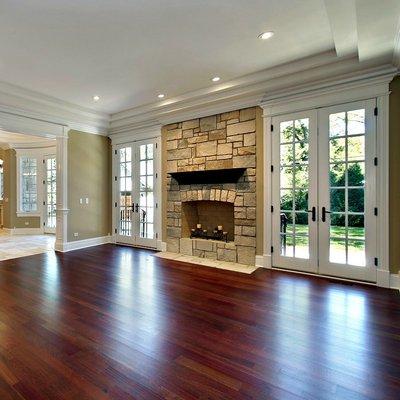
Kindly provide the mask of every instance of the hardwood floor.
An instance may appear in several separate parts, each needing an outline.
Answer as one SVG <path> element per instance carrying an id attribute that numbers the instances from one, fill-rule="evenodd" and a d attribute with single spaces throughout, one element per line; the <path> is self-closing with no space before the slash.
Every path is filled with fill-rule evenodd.
<path id="1" fill-rule="evenodd" d="M 105 245 L 60 255 L 50 253 L 0 262 L 0 399 L 97 399 L 342 399 L 400 399 L 400 298 L 398 292 L 365 286 L 340 283 L 323 279 L 260 269 L 249 275 L 178 263 L 153 257 L 151 252 L 110 245 Z"/>

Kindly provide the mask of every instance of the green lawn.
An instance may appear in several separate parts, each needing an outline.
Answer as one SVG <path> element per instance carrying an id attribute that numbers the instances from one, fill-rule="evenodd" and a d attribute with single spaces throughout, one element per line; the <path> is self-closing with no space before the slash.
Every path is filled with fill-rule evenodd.
<path id="1" fill-rule="evenodd" d="M 353 227 L 349 227 L 348 232 L 349 244 L 349 248 L 353 247 L 355 249 L 364 247 L 364 243 L 359 240 L 364 240 L 364 228 Z M 331 244 L 335 247 L 341 247 L 341 241 L 339 240 L 345 238 L 345 227 L 337 226 L 331 226 L 331 238 L 338 238 L 338 240 Z M 306 235 L 308 232 L 308 226 L 306 225 L 298 224 L 295 226 L 296 234 L 302 234 Z M 308 246 L 308 238 L 306 237 L 296 236 L 296 245 Z M 288 246 L 292 245 L 292 241 L 290 235 L 287 238 L 287 244 Z M 287 228 L 287 233 L 291 233 L 293 232 L 291 224 Z"/>

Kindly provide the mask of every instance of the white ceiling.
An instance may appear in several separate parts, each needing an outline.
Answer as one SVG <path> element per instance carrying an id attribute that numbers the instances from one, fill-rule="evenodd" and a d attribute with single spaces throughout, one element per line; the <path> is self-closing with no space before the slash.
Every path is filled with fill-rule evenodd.
<path id="1" fill-rule="evenodd" d="M 0 76 L 2 81 L 88 108 L 111 113 L 157 101 L 157 93 L 166 93 L 168 99 L 182 94 L 211 86 L 210 77 L 220 75 L 223 82 L 282 64 L 335 49 L 338 56 L 358 55 L 361 61 L 379 57 L 388 59 L 392 57 L 400 12 L 400 1 L 394 0 L 147 0 L 2 0 L 0 7 Z M 269 41 L 259 41 L 256 35 L 266 30 L 275 30 L 275 36 Z M 97 93 L 102 99 L 96 104 L 91 99 Z"/>
<path id="2" fill-rule="evenodd" d="M 27 146 L 32 145 L 32 146 L 40 144 L 44 146 L 53 144 L 54 140 L 43 138 L 43 137 L 24 134 L 9 132 L 4 131 L 0 129 L 0 147 L 18 147 L 18 145 L 22 145 Z"/>

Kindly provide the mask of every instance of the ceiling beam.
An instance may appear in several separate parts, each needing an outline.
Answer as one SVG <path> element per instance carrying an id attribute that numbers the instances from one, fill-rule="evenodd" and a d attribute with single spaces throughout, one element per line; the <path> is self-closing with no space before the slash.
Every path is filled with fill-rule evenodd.
<path id="1" fill-rule="evenodd" d="M 355 0 L 324 0 L 325 6 L 328 16 L 335 46 L 336 53 L 338 57 L 343 57 L 351 55 L 356 55 L 358 50 L 357 26 L 356 15 L 356 9 Z"/>

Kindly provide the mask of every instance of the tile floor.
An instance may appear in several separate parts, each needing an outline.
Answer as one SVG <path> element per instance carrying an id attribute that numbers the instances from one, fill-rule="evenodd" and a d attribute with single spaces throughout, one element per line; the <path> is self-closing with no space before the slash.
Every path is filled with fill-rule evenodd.
<path id="1" fill-rule="evenodd" d="M 221 261 L 209 259 L 193 256 L 189 256 L 181 254 L 168 252 L 160 252 L 153 255 L 160 258 L 163 258 L 183 262 L 202 265 L 209 267 L 227 270 L 249 274 L 253 273 L 258 267 L 252 265 L 248 265 L 240 264 L 232 262 Z"/>
<path id="2" fill-rule="evenodd" d="M 11 235 L 0 228 L 0 261 L 37 254 L 43 253 L 54 250 L 55 239 L 55 235 Z"/>

